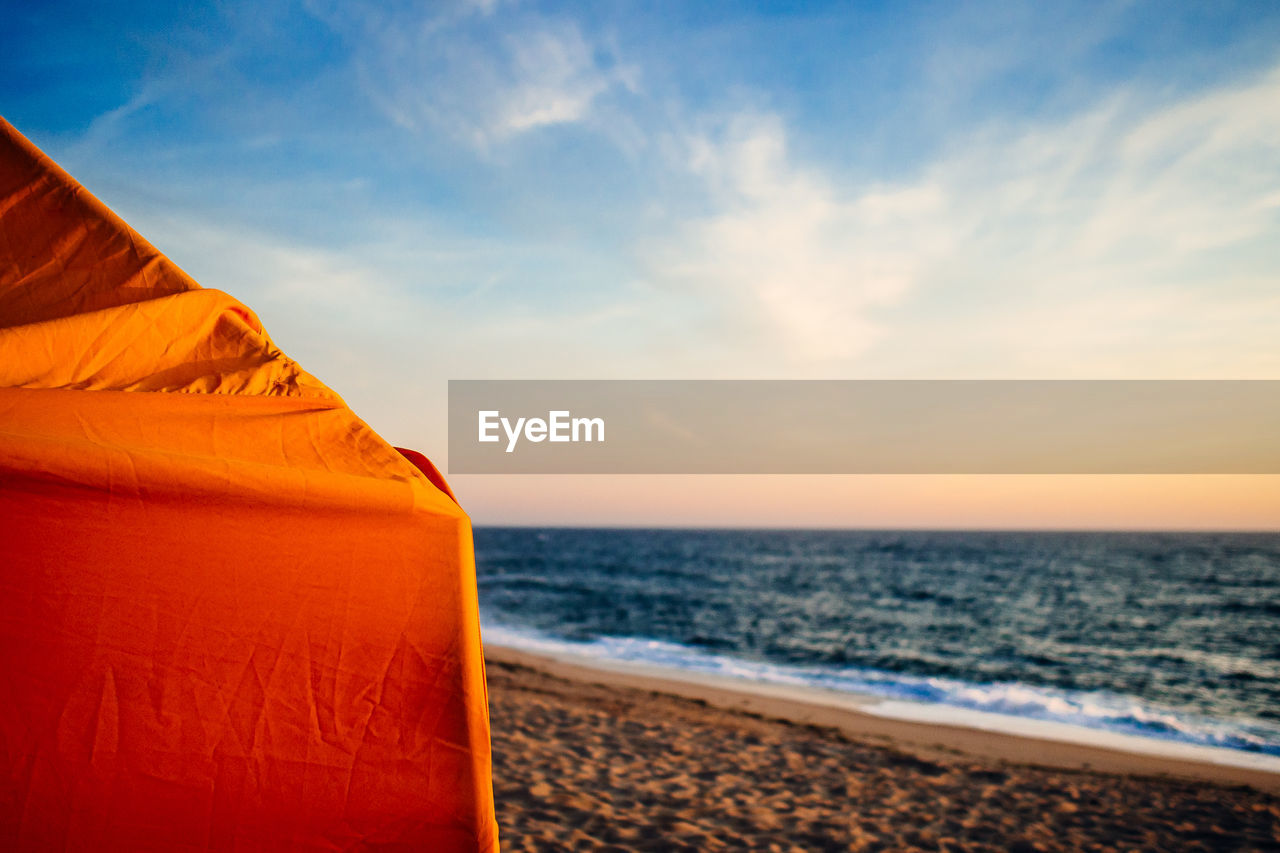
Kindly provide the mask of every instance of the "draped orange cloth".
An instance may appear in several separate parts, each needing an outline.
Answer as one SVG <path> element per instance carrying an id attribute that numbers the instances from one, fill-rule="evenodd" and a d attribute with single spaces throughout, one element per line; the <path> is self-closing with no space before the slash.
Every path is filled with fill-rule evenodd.
<path id="1" fill-rule="evenodd" d="M 0 850 L 188 851 L 496 850 L 487 707 L 469 520 L 425 456 L 388 446 L 329 389 L 277 349 L 252 311 L 226 294 L 202 288 L 0 118 Z"/>

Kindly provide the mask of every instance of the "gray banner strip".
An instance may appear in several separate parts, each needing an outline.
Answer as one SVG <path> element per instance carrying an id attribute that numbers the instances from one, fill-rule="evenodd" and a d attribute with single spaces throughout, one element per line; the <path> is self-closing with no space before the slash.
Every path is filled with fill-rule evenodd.
<path id="1" fill-rule="evenodd" d="M 449 384 L 449 473 L 454 474 L 1014 474 L 1280 474 L 1280 380 L 1071 381 L 933 380 L 772 381 L 636 380 L 547 381 L 451 380 Z"/>

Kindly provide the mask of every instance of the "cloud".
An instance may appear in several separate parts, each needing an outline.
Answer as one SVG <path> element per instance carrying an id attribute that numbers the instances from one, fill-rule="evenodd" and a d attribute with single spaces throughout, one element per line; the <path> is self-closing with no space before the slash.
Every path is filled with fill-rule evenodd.
<path id="1" fill-rule="evenodd" d="M 330 11 L 316 13 L 334 29 L 353 35 L 355 69 L 367 98 L 395 125 L 418 132 L 445 132 L 482 150 L 537 129 L 586 122 L 598 100 L 615 90 L 635 89 L 636 68 L 621 63 L 609 47 L 588 37 L 575 21 L 500 9 L 496 2 L 472 2 L 419 17 L 409 13 L 365 14 L 357 18 Z"/>
<path id="2" fill-rule="evenodd" d="M 748 116 L 732 119 L 717 137 L 697 134 L 687 141 L 689 169 L 707 183 L 716 213 L 687 222 L 679 236 L 659 253 L 657 275 L 703 293 L 720 304 L 736 322 L 800 360 L 855 357 L 883 334 L 870 320 L 869 309 L 894 302 L 917 281 L 931 261 L 948 250 L 953 237 L 941 222 L 948 203 L 941 188 L 931 184 L 878 188 L 848 197 L 819 172 L 795 166 L 788 154 L 784 129 L 776 117 Z"/>
<path id="3" fill-rule="evenodd" d="M 1280 67 L 1251 81 L 1162 104 L 1138 92 L 1122 92 L 1072 118 L 1033 126 L 993 125 L 954 146 L 908 181 L 845 188 L 832 173 L 795 162 L 782 121 L 766 114 L 737 116 L 683 139 L 684 167 L 704 185 L 709 213 L 686 218 L 656 250 L 650 275 L 662 286 L 689 288 L 728 318 L 744 347 L 763 349 L 796 365 L 853 364 L 872 351 L 923 349 L 945 359 L 951 351 L 986 369 L 1019 369 L 1010 354 L 1043 371 L 1052 358 L 1149 354 L 1185 346 L 1231 348 L 1230 323 L 1212 335 L 1192 328 L 1197 317 L 1237 317 L 1240 328 L 1257 329 L 1257 311 L 1280 325 L 1280 302 L 1258 283 L 1273 279 L 1280 239 Z"/>
<path id="4" fill-rule="evenodd" d="M 543 31 L 512 41 L 509 46 L 512 72 L 509 84 L 502 95 L 491 130 L 498 135 L 508 135 L 550 125 L 579 121 L 587 114 L 593 101 L 611 85 L 610 78 L 595 67 L 589 47 L 574 27 L 559 33 Z"/>

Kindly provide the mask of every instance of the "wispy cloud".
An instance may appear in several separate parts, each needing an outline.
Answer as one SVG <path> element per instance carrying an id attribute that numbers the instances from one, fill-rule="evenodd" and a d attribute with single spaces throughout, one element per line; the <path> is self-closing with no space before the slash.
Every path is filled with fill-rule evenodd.
<path id="1" fill-rule="evenodd" d="M 473 2 L 420 14 L 363 12 L 357 17 L 331 10 L 316 11 L 330 26 L 353 35 L 358 48 L 353 62 L 365 93 L 390 121 L 405 129 L 428 132 L 445 132 L 481 149 L 540 128 L 586 122 L 598 100 L 611 91 L 635 88 L 636 69 L 621 62 L 609 45 L 590 38 L 575 21 L 565 18 L 550 18 L 503 7 L 496 2 Z"/>
<path id="2" fill-rule="evenodd" d="M 655 280 L 692 288 L 736 320 L 737 336 L 797 364 L 851 364 L 874 347 L 946 351 L 948 339 L 976 365 L 1004 346 L 1004 369 L 1018 369 L 1009 356 L 1035 366 L 1037 358 L 1108 355 L 1085 351 L 1091 341 L 1127 351 L 1165 352 L 1205 338 L 1189 329 L 1197 314 L 1213 317 L 1234 304 L 1243 312 L 1263 312 L 1280 326 L 1280 304 L 1259 282 L 1274 274 L 1280 212 L 1280 68 L 1252 81 L 1163 105 L 1134 92 L 1121 93 L 1072 119 L 1034 126 L 998 125 L 957 144 L 910 182 L 846 188 L 830 173 L 796 162 L 779 118 L 742 115 L 686 139 L 687 169 L 706 184 L 711 213 L 687 219 L 662 248 L 653 272 Z M 963 330 L 972 323 L 987 336 L 985 344 Z"/>
<path id="3" fill-rule="evenodd" d="M 530 130 L 542 126 L 580 121 L 587 115 L 595 99 L 614 85 L 631 85 L 631 72 L 618 69 L 603 71 L 596 63 L 590 46 L 575 27 L 562 27 L 557 31 L 546 29 L 519 39 L 508 39 L 511 72 L 508 84 L 500 98 L 492 130 L 500 136 Z"/>
<path id="4" fill-rule="evenodd" d="M 850 358 L 867 349 L 881 333 L 870 320 L 868 309 L 898 299 L 921 275 L 932 258 L 948 250 L 951 237 L 940 221 L 946 202 L 937 186 L 926 185 L 879 189 L 856 195 L 843 195 L 827 177 L 796 165 L 788 155 L 785 130 L 776 118 L 750 116 L 733 119 L 716 135 L 697 135 L 688 140 L 688 168 L 707 183 L 717 213 L 688 222 L 673 244 L 659 254 L 658 277 L 673 279 L 716 300 L 751 332 L 764 331 L 763 337 L 800 359 Z"/>

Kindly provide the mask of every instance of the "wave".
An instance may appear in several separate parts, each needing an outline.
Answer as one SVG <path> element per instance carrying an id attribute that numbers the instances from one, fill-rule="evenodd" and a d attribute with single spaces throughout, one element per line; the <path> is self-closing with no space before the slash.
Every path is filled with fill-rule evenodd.
<path id="1" fill-rule="evenodd" d="M 876 697 L 884 701 L 863 709 L 880 715 L 1003 730 L 1088 743 L 1070 729 L 1147 739 L 1150 747 L 1160 744 L 1215 748 L 1251 754 L 1261 760 L 1244 763 L 1280 772 L 1280 731 L 1280 727 L 1258 720 L 1210 718 L 1113 693 L 1064 690 L 1011 682 L 981 684 L 946 678 L 917 676 L 856 667 L 789 665 L 750 660 L 661 640 L 636 637 L 602 636 L 589 641 L 570 641 L 540 632 L 483 621 L 484 642 L 538 653 L 570 656 L 606 664 L 638 664 L 679 673 L 725 677 L 743 681 Z M 1037 725 L 1007 726 L 1013 720 Z"/>

